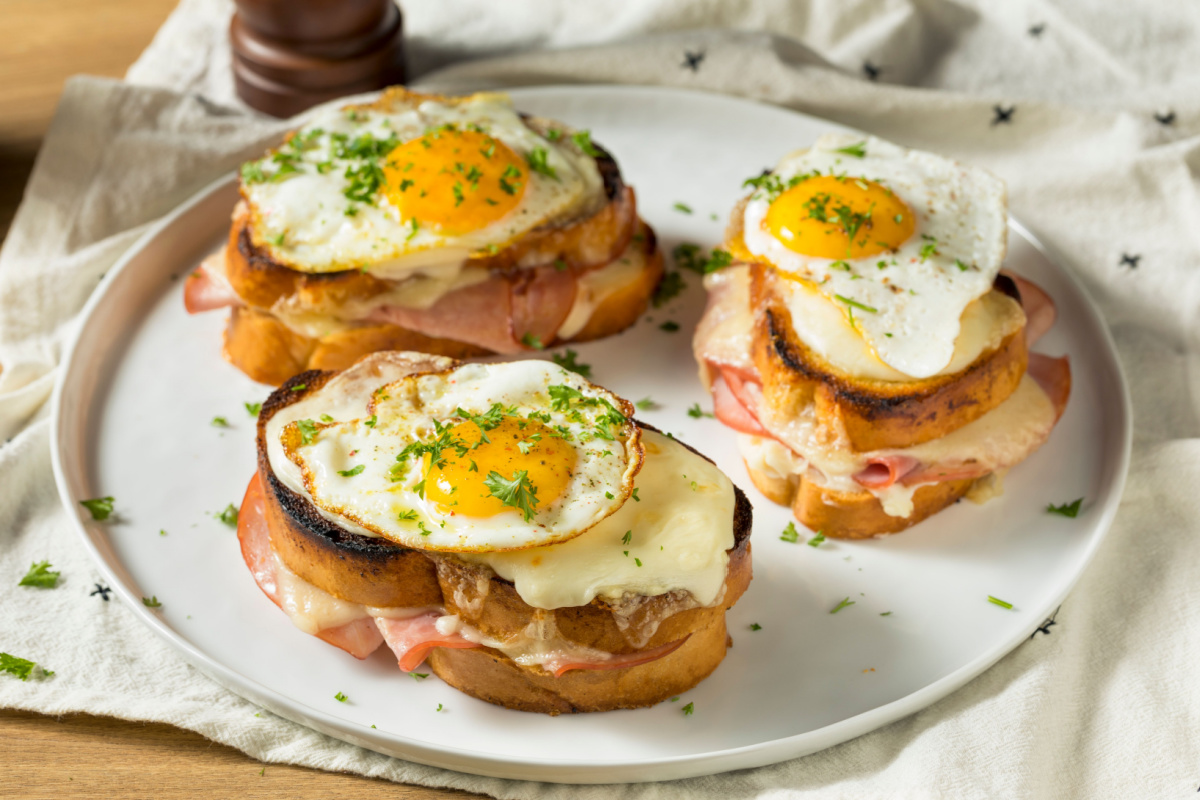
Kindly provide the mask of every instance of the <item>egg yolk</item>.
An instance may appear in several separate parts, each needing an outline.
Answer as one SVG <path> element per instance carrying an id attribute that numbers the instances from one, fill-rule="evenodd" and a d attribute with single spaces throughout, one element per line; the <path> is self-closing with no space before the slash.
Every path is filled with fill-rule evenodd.
<path id="1" fill-rule="evenodd" d="M 493 495 L 485 481 L 493 470 L 507 481 L 513 480 L 515 472 L 524 471 L 536 492 L 537 509 L 547 507 L 565 492 L 575 469 L 577 457 L 575 448 L 542 422 L 504 416 L 497 426 L 485 432 L 473 421 L 462 422 L 450 427 L 451 435 L 471 448 L 460 456 L 455 449 L 444 450 L 438 463 L 431 465 L 429 455 L 425 459 L 426 475 L 425 498 L 437 504 L 440 513 L 480 517 L 490 517 L 515 510 Z"/>
<path id="2" fill-rule="evenodd" d="M 526 189 L 528 169 L 523 160 L 504 143 L 483 132 L 443 127 L 431 131 L 392 150 L 384 167 L 384 194 L 405 220 L 415 220 L 418 227 L 432 229 L 441 234 L 456 235 L 477 230 L 505 216 L 518 205 Z"/>
<path id="3" fill-rule="evenodd" d="M 898 248 L 915 230 L 915 216 L 905 202 L 881 184 L 861 178 L 826 176 L 816 176 L 804 180 L 781 194 L 771 205 L 763 223 L 771 234 L 789 249 L 807 256 L 834 259 L 866 257 Z"/>

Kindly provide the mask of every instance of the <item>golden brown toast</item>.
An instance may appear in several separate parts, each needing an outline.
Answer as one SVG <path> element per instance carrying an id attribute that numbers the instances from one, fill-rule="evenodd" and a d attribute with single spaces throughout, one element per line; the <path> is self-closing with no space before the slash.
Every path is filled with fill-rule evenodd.
<path id="1" fill-rule="evenodd" d="M 574 644 L 616 655 L 628 655 L 682 641 L 680 648 L 653 662 L 618 669 L 570 671 L 557 678 L 539 667 L 518 665 L 499 651 L 484 647 L 465 658 L 435 649 L 428 659 L 432 671 L 469 694 L 512 708 L 552 714 L 650 705 L 689 688 L 715 668 L 726 650 L 724 614 L 746 590 L 752 574 L 750 540 L 752 513 L 748 499 L 735 486 L 734 545 L 730 550 L 725 587 L 719 602 L 711 607 L 696 607 L 678 592 L 638 599 L 616 606 L 599 598 L 584 606 L 548 611 L 531 607 L 520 598 L 514 585 L 485 566 L 469 563 L 450 553 L 429 553 L 347 531 L 323 518 L 310 501 L 287 489 L 272 472 L 266 453 L 266 424 L 277 412 L 322 387 L 336 372 L 308 371 L 288 380 L 265 401 L 258 420 L 258 471 L 263 483 L 271 546 L 291 571 L 315 586 L 343 600 L 373 606 L 441 606 L 484 634 L 502 640 L 533 624 L 554 626 L 558 636 Z M 414 353 L 413 373 L 445 368 Z"/>
<path id="2" fill-rule="evenodd" d="M 908 447 L 941 437 L 977 419 L 1003 402 L 1016 388 L 1025 372 L 1028 354 L 1024 334 L 1025 317 L 1018 302 L 997 289 L 983 300 L 997 307 L 1000 323 L 993 342 L 966 368 L 953 374 L 903 381 L 886 381 L 849 375 L 808 348 L 795 333 L 789 311 L 776 288 L 781 279 L 773 268 L 758 263 L 751 265 L 751 305 L 755 311 L 753 357 L 762 382 L 765 401 L 775 415 L 784 418 L 793 417 L 812 404 L 823 427 L 832 432 L 843 431 L 852 449 L 859 451 Z"/>

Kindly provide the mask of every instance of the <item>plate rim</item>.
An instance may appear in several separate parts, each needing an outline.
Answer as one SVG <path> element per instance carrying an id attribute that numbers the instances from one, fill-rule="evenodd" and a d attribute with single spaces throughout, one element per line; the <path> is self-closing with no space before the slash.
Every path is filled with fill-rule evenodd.
<path id="1" fill-rule="evenodd" d="M 633 760 L 587 761 L 547 758 L 519 758 L 482 751 L 451 749 L 390 732 L 367 730 L 289 697 L 234 670 L 190 643 L 167 623 L 143 607 L 99 546 L 106 533 L 85 518 L 75 506 L 62 448 L 66 434 L 63 404 L 69 381 L 77 376 L 76 353 L 95 315 L 126 270 L 161 234 L 236 180 L 236 172 L 229 172 L 213 181 L 149 227 L 116 262 L 79 312 L 60 363 L 51 400 L 51 460 L 60 500 L 93 561 L 138 619 L 200 671 L 228 690 L 284 718 L 356 746 L 425 765 L 497 778 L 573 784 L 611 783 L 611 769 L 623 769 L 630 782 L 661 781 L 714 774 L 734 769 L 759 767 L 807 755 L 847 741 L 919 711 L 965 686 L 1026 640 L 1043 623 L 1035 623 L 1016 636 L 1004 638 L 971 661 L 948 674 L 900 698 L 821 727 L 782 738 L 715 751 Z M 1130 391 L 1111 331 L 1082 280 L 1050 253 L 1029 228 L 1009 214 L 1009 226 L 1039 252 L 1075 289 L 1088 322 L 1101 333 L 1101 360 L 1119 388 L 1114 404 L 1121 430 L 1118 464 L 1101 478 L 1102 509 L 1076 571 L 1048 606 L 1049 610 L 1061 604 L 1077 584 L 1111 529 L 1127 480 L 1132 448 L 1132 407 Z M 515 98 L 561 92 L 597 94 L 606 93 L 703 97 L 707 102 L 745 103 L 804 118 L 823 125 L 846 128 L 838 123 L 761 100 L 707 91 L 645 85 L 598 84 L 590 85 L 549 84 L 506 88 Z"/>

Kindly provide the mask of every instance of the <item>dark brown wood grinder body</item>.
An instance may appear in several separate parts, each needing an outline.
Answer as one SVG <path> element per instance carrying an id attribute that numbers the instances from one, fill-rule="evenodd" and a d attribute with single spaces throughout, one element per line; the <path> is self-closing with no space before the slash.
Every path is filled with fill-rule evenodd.
<path id="1" fill-rule="evenodd" d="M 290 116 L 324 101 L 404 82 L 405 75 L 401 12 L 392 0 L 236 0 L 237 9 L 230 26 L 234 77 L 239 96 L 254 109 L 279 117 Z"/>

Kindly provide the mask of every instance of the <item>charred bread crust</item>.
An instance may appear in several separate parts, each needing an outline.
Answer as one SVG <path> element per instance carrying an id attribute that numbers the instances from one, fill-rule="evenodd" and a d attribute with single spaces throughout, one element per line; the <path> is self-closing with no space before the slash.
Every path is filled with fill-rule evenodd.
<path id="1" fill-rule="evenodd" d="M 428 658 L 430 669 L 447 683 L 465 693 L 491 703 L 515 710 L 551 714 L 591 712 L 651 706 L 687 691 L 709 676 L 723 660 L 729 641 L 724 616 L 720 614 L 704 627 L 694 631 L 680 647 L 666 656 L 644 664 L 612 670 L 574 670 L 557 677 L 521 666 L 497 651 L 486 648 L 474 649 L 434 648 Z"/>
<path id="2" fill-rule="evenodd" d="M 269 465 L 266 446 L 266 424 L 277 412 L 324 386 L 337 373 L 312 370 L 292 377 L 270 395 L 260 411 L 257 428 L 258 472 L 264 483 L 265 505 L 272 546 L 288 568 L 320 589 L 348 601 L 377 607 L 442 605 L 497 638 L 505 638 L 529 623 L 538 614 L 552 614 L 562 637 L 592 648 L 622 655 L 678 640 L 705 626 L 734 604 L 748 586 L 752 574 L 750 540 L 753 513 L 747 496 L 735 486 L 734 545 L 730 550 L 725 589 L 718 603 L 706 608 L 692 607 L 673 593 L 644 599 L 631 608 L 619 609 L 599 598 L 584 606 L 550 612 L 536 610 L 519 598 L 514 585 L 485 566 L 472 565 L 450 554 L 430 554 L 382 539 L 354 534 L 323 518 L 312 503 L 284 486 Z M 657 430 L 651 426 L 638 422 L 644 429 Z M 681 441 L 692 453 L 703 455 Z"/>
<path id="3" fill-rule="evenodd" d="M 810 350 L 795 334 L 789 310 L 773 298 L 766 285 L 768 266 L 754 263 L 751 270 L 751 302 L 756 309 L 753 358 L 761 376 L 765 401 L 776 413 L 789 418 L 812 403 L 818 420 L 831 430 L 843 429 L 852 449 L 859 451 L 908 447 L 942 437 L 986 414 L 1005 400 L 1015 390 L 1025 372 L 1028 358 L 1023 325 L 1009 332 L 997 346 L 981 354 L 972 364 L 958 373 L 904 382 L 892 382 L 848 377 Z"/>
<path id="4" fill-rule="evenodd" d="M 937 513 L 955 502 L 969 491 L 976 479 L 964 479 L 919 485 L 913 496 L 913 512 L 907 517 L 892 517 L 884 511 L 880 500 L 867 491 L 843 492 L 826 488 L 796 475 L 789 481 L 771 476 L 747 466 L 747 470 L 754 485 L 772 501 L 792 508 L 795 518 L 812 531 L 820 531 L 830 538 L 861 539 L 900 532 Z"/>
<path id="5" fill-rule="evenodd" d="M 254 380 L 271 385 L 279 385 L 295 374 L 308 369 L 339 370 L 347 368 L 364 355 L 383 350 L 408 350 L 456 358 L 469 358 L 490 354 L 485 348 L 446 338 L 431 337 L 396 325 L 385 323 L 365 324 L 329 334 L 319 339 L 304 337 L 294 332 L 269 312 L 246 306 L 235 306 L 231 312 L 224 336 L 224 357 Z M 565 342 L 584 342 L 612 335 L 633 325 L 645 310 L 664 273 L 664 260 L 653 229 L 641 223 L 631 243 L 640 247 L 647 261 L 638 276 L 599 303 L 583 328 Z"/>

